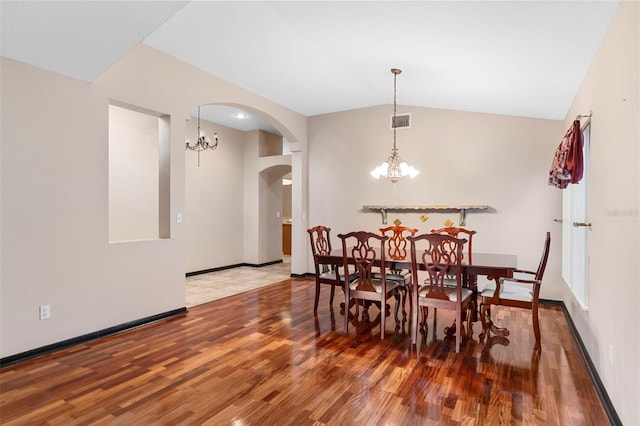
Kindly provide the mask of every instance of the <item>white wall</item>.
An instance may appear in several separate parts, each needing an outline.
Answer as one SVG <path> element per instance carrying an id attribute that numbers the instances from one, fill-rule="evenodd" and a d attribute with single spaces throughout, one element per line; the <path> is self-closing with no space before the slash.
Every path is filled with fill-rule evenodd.
<path id="1" fill-rule="evenodd" d="M 517 254 L 519 267 L 535 269 L 540 259 L 546 231 L 552 232 L 551 255 L 541 297 L 559 300 L 563 291 L 560 273 L 561 227 L 552 220 L 561 217 L 561 193 L 547 184 L 549 170 L 555 149 L 563 135 L 562 122 L 495 115 L 398 106 L 398 114 L 412 112 L 411 128 L 397 130 L 397 143 L 402 158 L 419 169 L 421 174 L 411 180 L 402 180 L 395 185 L 385 180 L 375 180 L 368 172 L 389 156 L 393 141 L 389 123 L 392 106 L 381 106 L 309 118 L 309 227 L 321 224 L 332 227 L 333 245 L 338 242 L 337 233 L 358 230 L 377 231 L 382 225 L 380 213 L 361 212 L 362 205 L 487 205 L 491 208 L 486 212 L 466 214 L 466 226 L 479 232 L 474 237 L 474 251 Z M 441 227 L 448 218 L 458 224 L 458 213 L 427 212 L 429 219 L 424 223 L 418 218 L 422 213 L 388 212 L 388 224 L 399 218 L 404 225 L 417 228 L 422 232 Z"/>
<path id="2" fill-rule="evenodd" d="M 582 310 L 569 289 L 565 287 L 563 299 L 623 424 L 628 425 L 640 425 L 640 354 L 639 310 L 640 300 L 640 139 L 640 66 L 640 2 L 622 1 L 606 36 L 565 119 L 564 127 L 568 128 L 575 116 L 592 111 L 590 145 L 590 203 L 589 216 L 592 227 L 590 234 L 590 254 L 588 311 Z"/>

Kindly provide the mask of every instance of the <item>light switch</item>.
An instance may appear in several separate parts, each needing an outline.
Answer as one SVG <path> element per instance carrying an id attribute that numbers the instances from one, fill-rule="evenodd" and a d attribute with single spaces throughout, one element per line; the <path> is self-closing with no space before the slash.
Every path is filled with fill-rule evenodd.
<path id="1" fill-rule="evenodd" d="M 181 213 L 177 213 L 176 218 L 176 222 L 179 224 L 183 223 L 182 222 L 182 215 Z"/>

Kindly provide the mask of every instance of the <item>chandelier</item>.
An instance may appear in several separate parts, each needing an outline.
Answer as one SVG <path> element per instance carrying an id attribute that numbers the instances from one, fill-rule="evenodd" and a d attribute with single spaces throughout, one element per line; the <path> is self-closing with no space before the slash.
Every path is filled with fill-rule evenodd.
<path id="1" fill-rule="evenodd" d="M 408 176 L 412 178 L 418 175 L 419 171 L 402 160 L 399 155 L 396 143 L 396 130 L 397 124 L 396 111 L 397 107 L 396 98 L 396 81 L 397 75 L 403 72 L 399 69 L 394 68 L 390 69 L 394 76 L 394 104 L 392 124 L 393 134 L 393 147 L 391 151 L 391 154 L 387 160 L 370 172 L 373 177 L 377 179 L 381 177 L 386 177 L 395 185 L 400 178 Z"/>
<path id="2" fill-rule="evenodd" d="M 208 149 L 213 150 L 217 148 L 218 144 L 218 138 L 217 133 L 214 133 L 213 140 L 214 138 L 213 144 L 209 137 L 205 135 L 204 131 L 201 130 L 200 125 L 200 106 L 198 106 L 198 125 L 197 123 L 198 137 L 197 142 L 192 147 L 188 138 L 185 138 L 186 141 L 185 150 L 188 149 L 193 151 L 197 151 L 198 155 L 198 168 L 200 165 L 200 152 Z"/>

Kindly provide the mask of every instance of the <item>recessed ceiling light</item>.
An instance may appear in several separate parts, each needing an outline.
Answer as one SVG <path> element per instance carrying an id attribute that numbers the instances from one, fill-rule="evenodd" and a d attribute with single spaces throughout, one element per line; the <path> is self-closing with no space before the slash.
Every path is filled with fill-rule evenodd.
<path id="1" fill-rule="evenodd" d="M 238 119 L 244 119 L 248 117 L 248 115 L 244 113 L 240 112 L 235 114 L 234 113 L 234 117 Z"/>

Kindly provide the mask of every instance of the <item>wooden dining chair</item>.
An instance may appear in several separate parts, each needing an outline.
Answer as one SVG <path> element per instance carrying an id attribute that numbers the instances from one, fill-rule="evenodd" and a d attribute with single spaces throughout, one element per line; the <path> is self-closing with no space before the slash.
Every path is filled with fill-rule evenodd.
<path id="1" fill-rule="evenodd" d="M 404 226 L 398 224 L 388 227 L 380 228 L 381 235 L 389 235 L 386 255 L 389 260 L 404 261 L 408 259 L 408 242 L 405 235 L 414 236 L 418 231 L 418 229 Z M 406 321 L 406 308 L 405 308 L 407 296 L 409 296 L 410 304 L 412 299 L 411 294 L 411 275 L 410 270 L 391 267 L 387 274 L 387 280 L 396 281 L 402 288 L 402 295 L 403 321 Z"/>
<path id="2" fill-rule="evenodd" d="M 345 287 L 345 303 L 344 332 L 348 333 L 350 303 L 353 299 L 356 312 L 358 318 L 360 305 L 364 305 L 365 313 L 368 305 L 372 302 L 380 308 L 380 317 L 381 339 L 385 339 L 386 314 L 386 301 L 393 296 L 396 300 L 395 309 L 396 332 L 400 327 L 398 312 L 400 301 L 399 283 L 386 279 L 386 255 L 385 244 L 390 237 L 364 231 L 359 231 L 338 235 L 342 242 L 342 247 L 344 268 L 348 268 L 350 263 L 354 265 L 358 278 Z M 379 275 L 374 276 L 376 268 L 379 268 Z"/>
<path id="3" fill-rule="evenodd" d="M 532 311 L 532 322 L 535 339 L 535 349 L 541 349 L 541 344 L 538 311 L 540 289 L 549 254 L 551 238 L 550 232 L 547 231 L 540 262 L 536 271 L 522 270 L 518 269 L 514 272 L 520 276 L 512 278 L 498 278 L 488 284 L 480 294 L 481 302 L 480 313 L 483 330 L 479 337 L 481 342 L 493 333 L 499 336 L 507 336 L 510 332 L 505 328 L 498 327 L 491 321 L 491 305 L 497 305 L 528 309 Z M 520 278 L 526 276 L 531 278 Z"/>
<path id="4" fill-rule="evenodd" d="M 406 240 L 405 233 L 413 237 L 418 231 L 418 229 L 399 225 L 394 225 L 388 227 L 380 228 L 381 235 L 389 235 L 389 239 L 387 247 L 387 256 L 393 260 L 405 260 L 408 256 L 408 241 Z"/>
<path id="5" fill-rule="evenodd" d="M 330 302 L 330 306 L 332 306 L 336 287 L 344 288 L 345 277 L 350 283 L 358 276 L 354 273 L 349 274 L 347 268 L 341 275 L 340 271 L 343 267 L 343 263 L 342 258 L 338 257 L 333 260 L 322 256 L 329 256 L 332 250 L 330 234 L 331 229 L 324 226 L 316 226 L 307 230 L 309 234 L 315 269 L 315 280 L 316 284 L 314 306 L 314 312 L 317 312 L 319 301 L 321 283 L 331 285 Z"/>
<path id="6" fill-rule="evenodd" d="M 414 308 L 412 312 L 412 343 L 417 344 L 418 326 L 425 328 L 430 307 L 434 308 L 434 319 L 437 309 L 455 310 L 455 327 L 456 353 L 460 352 L 460 344 L 465 331 L 462 326 L 463 318 L 463 311 L 468 310 L 471 305 L 472 293 L 470 289 L 463 286 L 462 277 L 462 252 L 466 239 L 458 239 L 448 235 L 431 233 L 406 238 L 412 243 L 410 250 L 413 280 L 415 284 L 413 288 Z M 418 270 L 425 271 L 427 276 L 422 285 L 418 283 Z M 454 277 L 456 286 L 445 285 L 444 280 L 448 277 Z M 466 318 L 470 318 L 467 313 Z"/>
<path id="7" fill-rule="evenodd" d="M 463 238 L 467 239 L 466 261 L 471 264 L 473 234 L 474 236 L 477 232 L 477 231 L 459 227 L 450 226 L 437 229 L 432 229 L 430 233 L 445 234 L 455 238 Z M 463 252 L 463 260 L 465 260 L 464 251 Z"/>

